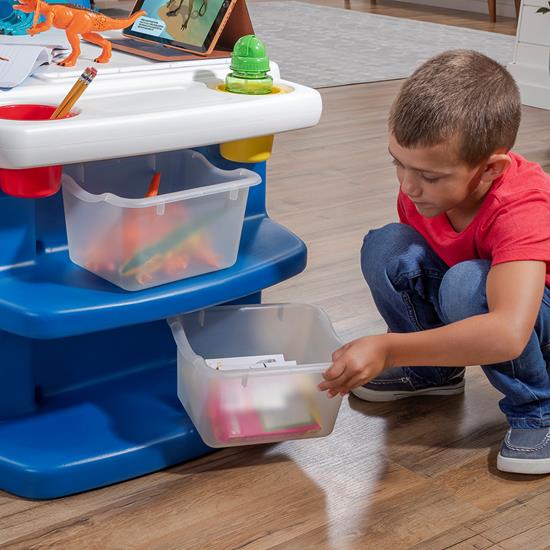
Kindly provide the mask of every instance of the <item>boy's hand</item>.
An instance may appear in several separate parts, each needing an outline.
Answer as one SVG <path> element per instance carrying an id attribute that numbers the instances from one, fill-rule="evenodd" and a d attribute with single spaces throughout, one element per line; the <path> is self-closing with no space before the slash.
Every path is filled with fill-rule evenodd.
<path id="1" fill-rule="evenodd" d="M 334 397 L 338 394 L 345 395 L 352 389 L 361 386 L 377 376 L 386 368 L 390 367 L 388 334 L 383 335 L 367 336 L 348 343 L 334 352 L 332 356 L 333 364 L 323 375 L 325 381 L 318 385 L 320 390 L 327 390 L 330 397 Z"/>

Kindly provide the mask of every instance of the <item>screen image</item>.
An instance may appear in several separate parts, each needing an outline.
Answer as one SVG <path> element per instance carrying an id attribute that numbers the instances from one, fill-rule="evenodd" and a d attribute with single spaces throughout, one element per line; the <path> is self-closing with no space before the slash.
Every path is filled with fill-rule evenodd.
<path id="1" fill-rule="evenodd" d="M 154 37 L 200 47 L 204 44 L 206 38 L 216 19 L 225 0 L 144 0 L 139 8 L 146 11 L 147 15 L 139 18 L 131 27 L 131 31 L 146 36 Z"/>

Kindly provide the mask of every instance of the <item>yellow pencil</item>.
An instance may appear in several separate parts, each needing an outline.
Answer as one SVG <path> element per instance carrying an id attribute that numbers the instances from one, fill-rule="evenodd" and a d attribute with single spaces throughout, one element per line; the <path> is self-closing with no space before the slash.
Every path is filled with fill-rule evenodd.
<path id="1" fill-rule="evenodd" d="M 69 102 L 70 102 L 72 98 L 75 94 L 82 86 L 81 82 L 80 77 L 74 85 L 73 85 L 71 89 L 63 99 L 55 111 L 49 119 L 53 119 L 60 118 L 61 113 Z"/>
<path id="2" fill-rule="evenodd" d="M 51 117 L 51 119 L 62 118 L 66 115 L 91 81 L 96 76 L 97 72 L 95 68 L 87 68 L 77 80 Z M 70 108 L 67 110 L 67 105 Z"/>
<path id="3" fill-rule="evenodd" d="M 92 67 L 88 67 L 80 76 L 67 95 L 66 95 L 50 118 L 50 120 L 64 118 L 69 113 L 71 109 L 87 87 L 90 84 L 97 74 L 97 70 Z"/>

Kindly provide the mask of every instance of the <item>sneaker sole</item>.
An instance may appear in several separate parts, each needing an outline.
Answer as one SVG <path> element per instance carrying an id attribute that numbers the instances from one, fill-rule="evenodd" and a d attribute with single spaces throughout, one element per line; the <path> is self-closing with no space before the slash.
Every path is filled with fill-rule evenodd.
<path id="1" fill-rule="evenodd" d="M 443 386 L 411 391 L 396 391 L 374 390 L 363 387 L 352 389 L 351 393 L 360 399 L 371 402 L 388 402 L 411 397 L 424 396 L 446 396 L 462 394 L 464 391 L 465 383 L 463 379 L 458 384 Z"/>
<path id="2" fill-rule="evenodd" d="M 505 457 L 499 452 L 497 459 L 497 470 L 504 472 L 531 475 L 538 475 L 550 473 L 550 458 L 546 459 L 524 459 Z"/>

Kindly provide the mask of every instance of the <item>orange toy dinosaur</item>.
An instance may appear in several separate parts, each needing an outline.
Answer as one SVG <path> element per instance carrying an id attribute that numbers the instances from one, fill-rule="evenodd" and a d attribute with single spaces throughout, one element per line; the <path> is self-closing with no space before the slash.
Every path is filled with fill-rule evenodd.
<path id="1" fill-rule="evenodd" d="M 131 25 L 140 17 L 146 14 L 145 10 L 138 11 L 129 18 L 121 19 L 114 19 L 88 9 L 65 4 L 49 4 L 41 0 L 18 0 L 19 4 L 14 5 L 12 9 L 22 11 L 26 13 L 34 13 L 34 19 L 33 26 L 26 31 L 31 35 L 49 30 L 52 26 L 59 29 L 64 29 L 72 49 L 70 55 L 57 64 L 68 67 L 74 66 L 80 54 L 80 35 L 86 40 L 101 47 L 103 51 L 95 61 L 99 63 L 106 63 L 110 60 L 112 47 L 110 42 L 97 33 L 102 31 L 123 29 Z M 40 14 L 46 18 L 44 22 L 37 24 Z"/>

